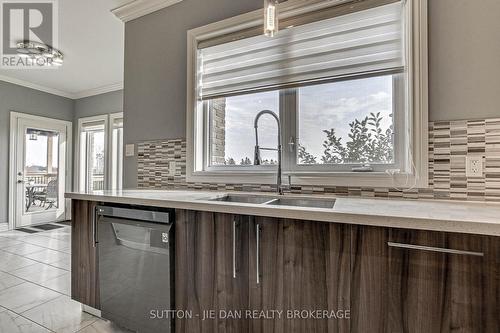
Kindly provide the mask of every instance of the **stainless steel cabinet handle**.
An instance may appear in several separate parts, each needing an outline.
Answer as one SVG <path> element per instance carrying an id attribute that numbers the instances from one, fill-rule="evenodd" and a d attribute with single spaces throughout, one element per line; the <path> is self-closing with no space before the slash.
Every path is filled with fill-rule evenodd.
<path id="1" fill-rule="evenodd" d="M 232 232 L 233 234 L 232 255 L 233 275 L 233 278 L 236 278 L 236 221 L 233 220 L 233 227 Z"/>
<path id="2" fill-rule="evenodd" d="M 259 261 L 260 253 L 260 226 L 258 223 L 256 226 L 256 283 L 259 284 L 260 284 L 260 267 L 259 269 L 260 263 L 260 259 Z"/>
<path id="3" fill-rule="evenodd" d="M 404 249 L 409 249 L 425 251 L 444 253 L 451 254 L 463 255 L 478 256 L 484 256 L 484 253 L 480 252 L 467 251 L 452 249 L 442 248 L 436 247 L 424 246 L 409 244 L 399 243 L 393 242 L 389 242 L 386 244 L 390 247 Z"/>

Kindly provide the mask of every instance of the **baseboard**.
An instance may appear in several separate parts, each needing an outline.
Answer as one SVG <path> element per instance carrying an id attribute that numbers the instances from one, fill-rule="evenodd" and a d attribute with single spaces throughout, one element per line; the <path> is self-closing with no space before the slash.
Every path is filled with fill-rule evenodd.
<path id="1" fill-rule="evenodd" d="M 82 311 L 98 317 L 101 317 L 101 311 L 99 310 L 84 304 L 81 304 Z"/>

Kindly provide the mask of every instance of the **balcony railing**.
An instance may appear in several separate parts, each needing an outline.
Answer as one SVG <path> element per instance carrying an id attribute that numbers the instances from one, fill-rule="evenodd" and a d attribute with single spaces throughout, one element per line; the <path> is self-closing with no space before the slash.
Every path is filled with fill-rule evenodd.
<path id="1" fill-rule="evenodd" d="M 92 190 L 104 190 L 104 175 L 102 174 L 96 174 L 92 175 Z"/>
<path id="2" fill-rule="evenodd" d="M 25 182 L 35 184 L 47 184 L 52 180 L 56 180 L 58 177 L 58 173 L 35 172 L 27 172 L 25 176 Z"/>
<path id="3" fill-rule="evenodd" d="M 56 180 L 59 174 L 55 173 L 31 172 L 26 174 L 25 178 L 25 182 L 29 184 L 48 184 L 52 180 Z M 91 190 L 104 190 L 105 186 L 104 185 L 104 174 L 93 174 L 92 177 L 92 183 L 91 181 L 92 186 Z"/>

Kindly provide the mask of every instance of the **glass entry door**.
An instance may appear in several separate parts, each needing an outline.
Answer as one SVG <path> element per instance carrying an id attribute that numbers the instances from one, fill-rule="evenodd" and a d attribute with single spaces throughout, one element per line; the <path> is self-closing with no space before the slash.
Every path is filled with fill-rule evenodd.
<path id="1" fill-rule="evenodd" d="M 20 227 L 35 224 L 65 220 L 65 203 L 64 194 L 66 183 L 66 126 L 55 122 L 20 118 L 18 122 L 16 152 L 16 214 L 15 226 Z"/>

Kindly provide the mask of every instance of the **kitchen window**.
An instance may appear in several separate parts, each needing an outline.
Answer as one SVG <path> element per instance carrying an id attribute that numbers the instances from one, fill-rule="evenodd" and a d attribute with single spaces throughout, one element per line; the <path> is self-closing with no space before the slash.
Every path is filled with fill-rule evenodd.
<path id="1" fill-rule="evenodd" d="M 426 186 L 426 94 L 425 57 L 420 51 L 425 45 L 422 36 L 417 34 L 425 20 L 421 10 L 426 7 L 424 1 L 374 1 L 366 0 L 348 5 L 317 1 L 312 8 L 283 3 L 280 12 L 287 18 L 280 20 L 285 26 L 275 38 L 264 37 L 249 29 L 240 30 L 232 18 L 224 28 L 225 21 L 188 32 L 190 42 L 188 71 L 193 93 L 188 100 L 188 180 L 255 183 L 271 183 L 276 171 L 277 151 L 262 150 L 261 165 L 254 165 L 255 134 L 254 119 L 261 110 L 270 110 L 277 114 L 281 123 L 284 173 L 293 176 L 294 183 L 317 185 L 362 185 L 387 186 L 389 180 L 397 187 Z M 259 147 L 273 148 L 277 146 L 276 120 L 265 114 L 259 122 Z M 245 22 L 258 13 L 251 13 L 238 18 Z M 318 12 L 317 7 L 326 6 Z"/>
<path id="2" fill-rule="evenodd" d="M 254 120 L 258 112 L 265 109 L 273 111 L 279 115 L 280 111 L 280 91 L 271 91 L 223 98 L 211 99 L 205 103 L 206 111 L 205 121 L 207 122 L 209 136 L 208 140 L 209 158 L 207 165 L 212 169 L 221 167 L 234 168 L 240 167 L 245 168 L 254 166 L 254 153 L 255 143 Z M 264 115 L 258 132 L 263 147 L 277 147 L 277 129 L 275 121 L 268 115 Z M 277 161 L 277 151 L 262 151 L 262 165 L 275 165 Z"/>

